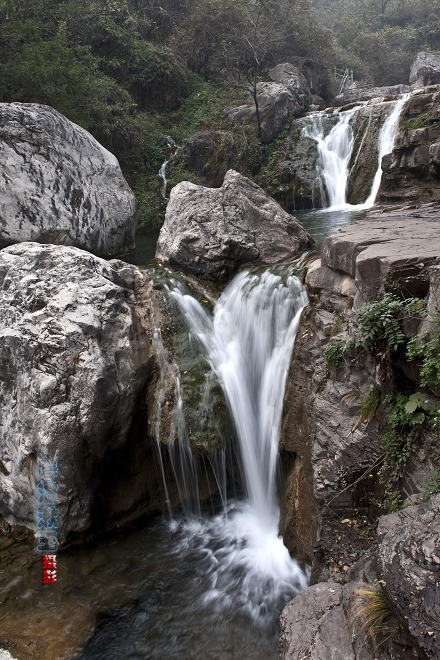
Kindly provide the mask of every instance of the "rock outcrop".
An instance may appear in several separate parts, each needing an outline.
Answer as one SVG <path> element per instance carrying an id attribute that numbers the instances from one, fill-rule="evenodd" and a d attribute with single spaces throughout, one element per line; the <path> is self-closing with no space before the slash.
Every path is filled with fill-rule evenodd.
<path id="1" fill-rule="evenodd" d="M 357 291 L 354 304 L 357 308 L 363 303 L 379 299 L 386 292 L 400 293 L 408 297 L 412 296 L 425 297 L 429 289 L 429 266 L 440 262 L 440 224 L 438 220 L 438 207 L 429 207 L 422 210 L 397 210 L 385 213 L 371 212 L 366 221 L 361 221 L 341 230 L 335 235 L 326 240 L 322 249 L 322 264 L 334 271 L 345 273 L 354 278 Z M 411 232 L 407 233 L 410 225 Z"/>
<path id="2" fill-rule="evenodd" d="M 440 645 L 440 494 L 427 502 L 416 506 L 409 507 L 397 513 L 382 517 L 379 522 L 378 531 L 379 544 L 377 551 L 378 572 L 383 582 L 385 590 L 400 618 L 406 621 L 410 635 L 416 640 L 425 657 L 434 660 L 439 657 Z"/>
<path id="3" fill-rule="evenodd" d="M 36 104 L 1 103 L 0 111 L 0 247 L 27 241 L 75 246 L 104 257 L 118 256 L 134 248 L 135 217 L 136 205 L 134 196 L 123 177 L 116 158 L 102 146 L 87 132 L 50 107 Z"/>
<path id="4" fill-rule="evenodd" d="M 420 392 L 420 374 L 396 352 L 393 364 L 370 351 L 348 348 L 359 335 L 356 308 L 365 301 L 379 300 L 387 291 L 405 297 L 429 294 L 427 320 L 404 327 L 407 337 L 430 327 L 439 310 L 440 229 L 439 206 L 428 205 L 420 208 L 370 212 L 363 222 L 357 222 L 324 241 L 321 259 L 308 266 L 306 280 L 311 305 L 303 312 L 294 349 L 285 397 L 285 412 L 280 440 L 286 487 L 282 500 L 281 531 L 289 548 L 312 565 L 312 587 L 300 594 L 286 607 L 282 615 L 281 658 L 299 660 L 308 653 L 317 658 L 337 657 L 352 659 L 406 660 L 438 657 L 439 639 L 438 613 L 440 592 L 438 582 L 440 559 L 439 497 L 381 518 L 376 536 L 372 522 L 378 516 L 387 486 L 387 472 L 380 469 L 385 457 L 384 433 L 389 430 L 389 404 L 384 396 L 390 392 Z M 398 487 L 405 505 L 424 500 L 429 477 L 436 465 L 430 429 L 425 429 L 410 457 L 401 467 Z M 387 615 L 387 640 L 379 646 L 365 638 L 368 629 L 353 629 L 353 593 L 359 581 L 367 582 L 366 591 L 374 601 L 375 594 L 383 592 Z M 428 396 L 438 402 L 435 391 Z M 332 345 L 336 353 L 327 352 Z"/>
<path id="5" fill-rule="evenodd" d="M 401 84 L 397 85 L 384 87 L 360 88 L 354 87 L 346 90 L 335 98 L 339 104 L 343 105 L 355 102 L 361 102 L 376 99 L 380 100 L 385 99 L 389 100 L 392 97 L 396 97 L 409 92 L 412 88 L 408 85 Z"/>
<path id="6" fill-rule="evenodd" d="M 410 72 L 410 83 L 413 89 L 421 88 L 433 84 L 440 84 L 440 56 L 428 52 L 420 51 L 417 55 Z"/>
<path id="7" fill-rule="evenodd" d="M 152 501 L 161 491 L 154 468 L 153 449 L 136 431 L 137 424 L 146 425 L 145 395 L 153 364 L 150 342 L 152 333 L 144 312 L 136 307 L 143 276 L 137 268 L 119 261 L 108 262 L 76 248 L 24 243 L 0 251 L 0 372 L 1 376 L 0 419 L 0 468 L 1 513 L 9 522 L 36 529 L 36 465 L 38 461 L 55 461 L 59 464 L 60 494 L 58 538 L 60 543 L 105 527 L 132 511 L 141 504 L 160 509 L 160 503 Z"/>
<path id="8" fill-rule="evenodd" d="M 383 174 L 377 199 L 378 203 L 398 203 L 402 204 L 413 203 L 440 202 L 440 87 L 432 86 L 413 94 L 403 108 L 400 118 L 400 125 L 392 152 L 384 157 L 382 161 Z"/>
<path id="9" fill-rule="evenodd" d="M 278 136 L 286 125 L 289 117 L 299 117 L 305 112 L 312 102 L 312 95 L 306 78 L 298 68 L 290 63 L 282 63 L 268 71 L 272 82 L 261 82 L 256 85 L 257 102 L 259 107 L 259 112 L 261 131 L 261 138 L 263 142 L 270 142 Z M 232 123 L 247 124 L 256 123 L 257 117 L 255 103 L 251 99 L 241 106 L 232 106 L 225 109 L 227 116 Z"/>
<path id="10" fill-rule="evenodd" d="M 180 183 L 171 192 L 165 220 L 158 240 L 156 257 L 164 262 L 201 276 L 220 281 L 228 278 L 240 266 L 254 264 L 273 264 L 291 258 L 313 244 L 313 240 L 298 222 L 269 197 L 254 183 L 233 170 L 228 170 L 221 188 L 206 188 L 187 182 Z"/>

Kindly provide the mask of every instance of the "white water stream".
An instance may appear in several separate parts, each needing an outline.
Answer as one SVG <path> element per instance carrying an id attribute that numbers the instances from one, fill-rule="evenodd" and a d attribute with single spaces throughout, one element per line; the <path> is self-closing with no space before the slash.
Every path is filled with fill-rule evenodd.
<path id="1" fill-rule="evenodd" d="M 340 113 L 338 121 L 329 133 L 325 135 L 324 113 L 320 112 L 307 117 L 303 132 L 304 136 L 314 140 L 317 144 L 318 154 L 317 166 L 328 196 L 327 203 L 328 208 L 332 210 L 361 210 L 370 208 L 374 205 L 380 185 L 382 176 L 382 160 L 384 156 L 392 151 L 399 123 L 400 114 L 410 94 L 406 94 L 396 101 L 391 112 L 385 121 L 380 131 L 378 149 L 378 164 L 370 192 L 365 202 L 357 205 L 348 204 L 346 199 L 349 174 L 349 168 L 354 142 L 353 132 L 351 122 L 362 105 Z"/>
<path id="2" fill-rule="evenodd" d="M 167 167 L 169 162 L 169 158 L 166 158 L 163 162 L 158 172 L 158 177 L 162 178 L 162 190 L 161 192 L 163 199 L 167 200 L 167 195 L 166 197 L 168 183 L 167 176 Z M 168 149 L 176 149 L 178 145 L 176 143 L 169 135 L 165 138 Z"/>
<path id="3" fill-rule="evenodd" d="M 212 557 L 211 568 L 204 573 L 210 575 L 211 587 L 204 595 L 204 603 L 214 603 L 220 610 L 232 607 L 250 616 L 255 625 L 264 626 L 273 618 L 267 612 L 279 612 L 282 604 L 307 585 L 307 576 L 290 556 L 278 532 L 278 446 L 285 386 L 290 357 L 302 309 L 307 301 L 305 290 L 291 268 L 278 268 L 278 274 L 268 271 L 258 274 L 242 272 L 226 288 L 215 307 L 212 317 L 193 296 L 184 293 L 178 286 L 171 293 L 184 317 L 191 336 L 198 342 L 221 384 L 230 408 L 238 439 L 247 500 L 227 502 L 224 513 L 212 519 L 204 518 L 182 521 L 176 525 L 185 527 L 195 543 L 200 543 Z"/>

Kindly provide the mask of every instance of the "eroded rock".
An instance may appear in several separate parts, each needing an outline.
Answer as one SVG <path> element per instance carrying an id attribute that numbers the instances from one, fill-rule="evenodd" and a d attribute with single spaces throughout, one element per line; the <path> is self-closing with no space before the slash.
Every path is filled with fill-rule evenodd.
<path id="1" fill-rule="evenodd" d="M 165 220 L 158 240 L 156 257 L 166 263 L 182 268 L 187 271 L 212 279 L 225 280 L 239 267 L 246 264 L 273 264 L 293 257 L 313 244 L 313 240 L 300 224 L 254 183 L 233 170 L 229 170 L 220 189 L 206 188 L 187 182 L 179 183 L 171 192 Z"/>
<path id="2" fill-rule="evenodd" d="M 117 520 L 141 504 L 150 504 L 160 493 L 153 465 L 152 449 L 148 442 L 136 442 L 135 427 L 143 415 L 145 392 L 152 364 L 150 342 L 152 333 L 143 310 L 137 309 L 137 296 L 144 277 L 136 267 L 117 261 L 108 262 L 76 248 L 24 243 L 0 251 L 0 303 L 2 311 L 0 319 L 0 474 L 1 514 L 10 522 L 36 529 L 36 462 L 55 461 L 59 464 L 60 494 L 58 538 L 60 542 Z"/>
<path id="3" fill-rule="evenodd" d="M 437 660 L 440 647 L 440 494 L 427 502 L 381 518 L 379 523 L 378 532 L 379 543 L 377 553 L 378 570 L 384 582 L 384 587 L 392 603 L 392 606 L 405 621 L 409 631 L 427 659 Z"/>
<path id="4" fill-rule="evenodd" d="M 76 246 L 107 258 L 125 253 L 134 248 L 135 217 L 136 205 L 134 196 L 122 175 L 117 159 L 103 147 L 87 132 L 50 107 L 36 104 L 2 103 L 0 107 L 0 234 L 0 247 L 26 241 Z"/>

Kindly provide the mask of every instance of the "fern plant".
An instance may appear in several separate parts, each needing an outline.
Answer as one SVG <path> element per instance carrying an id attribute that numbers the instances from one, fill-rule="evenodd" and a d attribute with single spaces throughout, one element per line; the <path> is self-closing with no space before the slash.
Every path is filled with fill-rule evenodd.
<path id="1" fill-rule="evenodd" d="M 357 313 L 360 329 L 359 342 L 372 351 L 381 348 L 385 345 L 394 351 L 404 344 L 405 336 L 402 327 L 403 319 L 413 314 L 421 315 L 425 306 L 422 300 L 415 298 L 410 298 L 406 300 L 401 300 L 388 292 L 381 300 L 364 304 Z"/>

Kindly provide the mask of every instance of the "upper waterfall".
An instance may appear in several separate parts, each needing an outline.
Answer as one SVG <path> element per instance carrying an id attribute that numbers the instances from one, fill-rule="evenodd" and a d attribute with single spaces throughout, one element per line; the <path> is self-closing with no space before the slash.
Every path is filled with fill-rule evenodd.
<path id="1" fill-rule="evenodd" d="M 346 199 L 346 193 L 348 177 L 348 169 L 354 142 L 353 132 L 350 124 L 351 120 L 361 106 L 357 106 L 347 111 L 340 112 L 338 122 L 326 136 L 322 111 L 306 118 L 306 123 L 303 130 L 303 135 L 316 141 L 319 156 L 317 165 L 320 175 L 324 181 L 328 197 L 327 205 L 331 207 L 343 207 L 347 204 Z"/>
<path id="2" fill-rule="evenodd" d="M 380 186 L 382 174 L 382 160 L 384 156 L 392 151 L 399 123 L 399 118 L 403 108 L 410 95 L 406 94 L 395 102 L 390 113 L 381 127 L 378 139 L 378 159 L 375 173 L 369 194 L 365 202 L 354 205 L 347 203 L 347 192 L 350 168 L 355 140 L 352 125 L 357 114 L 365 103 L 343 112 L 339 112 L 337 122 L 326 135 L 325 113 L 321 112 L 312 114 L 305 119 L 305 125 L 302 132 L 304 136 L 314 140 L 317 144 L 318 157 L 317 162 L 317 170 L 322 183 L 321 203 L 332 210 L 345 209 L 361 210 L 370 208 L 374 205 Z M 364 134 L 360 148 L 365 148 L 368 136 Z"/>

